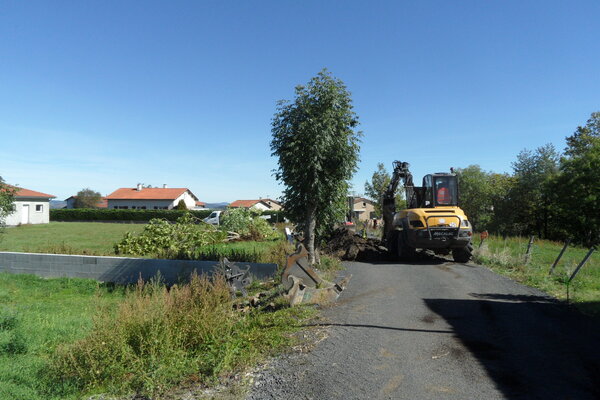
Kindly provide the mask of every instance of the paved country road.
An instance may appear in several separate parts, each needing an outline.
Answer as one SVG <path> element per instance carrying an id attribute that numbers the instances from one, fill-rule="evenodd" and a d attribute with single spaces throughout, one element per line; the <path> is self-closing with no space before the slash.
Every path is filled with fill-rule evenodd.
<path id="1" fill-rule="evenodd" d="M 542 292 L 517 284 L 482 267 L 434 260 L 421 265 L 346 263 L 347 272 L 354 275 L 347 290 L 342 293 L 337 304 L 323 310 L 324 317 L 316 322 L 327 336 L 308 353 L 293 353 L 274 360 L 256 378 L 248 399 L 600 399 L 600 324 L 545 296 Z"/>

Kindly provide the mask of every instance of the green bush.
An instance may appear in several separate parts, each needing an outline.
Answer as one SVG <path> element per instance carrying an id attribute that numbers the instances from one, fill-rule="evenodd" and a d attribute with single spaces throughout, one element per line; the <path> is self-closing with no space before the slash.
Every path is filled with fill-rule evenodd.
<path id="1" fill-rule="evenodd" d="M 67 222 L 74 221 L 139 221 L 146 222 L 158 218 L 173 222 L 188 212 L 195 217 L 201 219 L 206 217 L 212 212 L 209 210 L 148 210 L 102 209 L 52 209 L 50 212 L 50 220 Z"/>
<path id="2" fill-rule="evenodd" d="M 92 330 L 87 337 L 75 343 L 61 347 L 53 358 L 46 377 L 51 381 L 78 388 L 85 393 L 109 392 L 119 394 L 140 394 L 154 398 L 183 381 L 209 383 L 221 374 L 238 369 L 287 344 L 292 340 L 289 332 L 295 330 L 310 310 L 306 308 L 288 308 L 266 313 L 258 309 L 243 313 L 234 310 L 230 291 L 224 279 L 218 276 L 211 280 L 205 277 L 194 276 L 188 285 L 174 286 L 169 290 L 158 283 L 140 284 L 128 294 L 116 313 L 99 312 Z"/>
<path id="3" fill-rule="evenodd" d="M 223 216 L 221 224 L 221 228 L 228 231 L 232 231 L 240 234 L 242 238 L 253 240 L 275 239 L 278 235 L 264 218 L 260 218 L 261 213 L 250 209 L 238 208 L 236 209 L 228 210 Z"/>
<path id="4" fill-rule="evenodd" d="M 140 256 L 151 256 L 170 259 L 192 259 L 200 247 L 222 242 L 227 236 L 225 232 L 219 231 L 216 227 L 201 222 L 190 213 L 186 213 L 174 224 L 162 219 L 152 219 L 139 235 L 135 236 L 128 232 L 122 240 L 115 245 L 115 253 Z"/>

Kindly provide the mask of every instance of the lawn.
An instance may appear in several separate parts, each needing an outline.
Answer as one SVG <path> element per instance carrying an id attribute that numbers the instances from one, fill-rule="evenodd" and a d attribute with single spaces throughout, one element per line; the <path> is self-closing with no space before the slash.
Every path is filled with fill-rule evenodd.
<path id="1" fill-rule="evenodd" d="M 114 307 L 123 297 L 123 290 L 112 290 L 92 280 L 62 278 L 48 280 L 29 275 L 15 275 L 0 272 L 0 399 L 29 400 L 44 399 L 77 398 L 73 396 L 48 393 L 43 374 L 48 364 L 48 358 L 59 344 L 70 342 L 83 337 L 91 327 L 93 314 L 101 307 Z"/>
<path id="2" fill-rule="evenodd" d="M 530 260 L 526 262 L 524 258 L 529 238 L 505 238 L 491 236 L 484 243 L 483 247 L 475 252 L 475 261 L 485 265 L 497 272 L 510 277 L 529 286 L 538 288 L 558 298 L 567 299 L 567 284 L 568 278 L 587 253 L 589 249 L 573 246 L 569 246 L 551 276 L 549 270 L 562 249 L 563 243 L 541 240 L 536 240 L 532 248 Z M 600 254 L 595 252 L 573 280 L 569 286 L 569 300 L 583 311 L 595 314 L 600 314 Z M 480 242 L 477 237 L 474 242 L 476 249 Z"/>
<path id="3" fill-rule="evenodd" d="M 114 243 L 120 240 L 126 232 L 138 233 L 143 230 L 144 224 L 95 223 L 91 222 L 50 222 L 49 224 L 27 225 L 6 228 L 4 232 L 0 237 L 0 251 L 30 252 L 39 253 L 55 253 L 101 255 L 114 255 Z"/>

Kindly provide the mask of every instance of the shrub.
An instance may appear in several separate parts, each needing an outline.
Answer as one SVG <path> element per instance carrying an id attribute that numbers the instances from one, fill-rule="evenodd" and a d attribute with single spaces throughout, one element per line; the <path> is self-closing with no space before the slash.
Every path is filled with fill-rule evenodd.
<path id="1" fill-rule="evenodd" d="M 297 326 L 297 318 L 307 314 L 307 309 L 284 309 L 269 313 L 254 309 L 247 313 L 233 311 L 231 294 L 225 281 L 220 275 L 210 279 L 203 277 L 193 276 L 189 285 L 175 286 L 168 290 L 157 282 L 146 284 L 141 282 L 129 292 L 116 313 L 100 312 L 95 320 L 93 329 L 87 337 L 75 343 L 61 347 L 54 356 L 47 374 L 48 380 L 60 382 L 87 392 L 105 391 L 124 394 L 137 393 L 154 397 L 184 380 L 206 383 L 223 373 L 228 372 L 250 363 L 262 354 L 266 354 L 290 342 L 290 336 L 286 334 Z"/>
<path id="2" fill-rule="evenodd" d="M 256 240 L 273 239 L 277 237 L 278 235 L 264 218 L 260 218 L 261 213 L 251 209 L 238 208 L 230 210 L 223 214 L 223 218 L 221 224 L 222 229 L 235 232 L 241 235 L 241 237 L 245 239 Z"/>
<path id="3" fill-rule="evenodd" d="M 187 211 L 181 210 L 146 210 L 112 209 L 52 209 L 50 212 L 50 221 L 63 221 L 67 222 L 72 221 L 132 221 L 147 222 L 153 219 L 160 218 L 165 220 L 174 222 L 184 214 L 189 213 L 199 219 L 207 217 L 212 212 L 209 210 L 191 210 Z"/>
<path id="4" fill-rule="evenodd" d="M 163 219 L 153 219 L 138 236 L 133 236 L 129 231 L 119 243 L 115 244 L 115 253 L 142 256 L 154 256 L 159 258 L 176 259 L 191 259 L 201 247 L 222 242 L 226 237 L 226 233 L 218 230 L 213 226 L 200 222 L 189 213 L 185 213 L 174 225 Z"/>

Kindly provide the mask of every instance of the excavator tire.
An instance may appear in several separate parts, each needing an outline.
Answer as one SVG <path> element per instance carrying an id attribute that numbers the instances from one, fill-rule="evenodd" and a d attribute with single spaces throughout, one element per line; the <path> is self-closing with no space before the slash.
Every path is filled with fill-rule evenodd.
<path id="1" fill-rule="evenodd" d="M 397 231 L 398 235 L 396 254 L 399 260 L 410 260 L 414 258 L 416 252 L 414 248 L 411 247 L 408 243 L 406 230 L 401 231 Z"/>
<path id="2" fill-rule="evenodd" d="M 468 245 L 462 248 L 457 249 L 453 249 L 452 253 L 454 261 L 458 263 L 466 263 L 471 259 L 472 255 L 473 247 L 471 243 L 468 244 Z"/>

